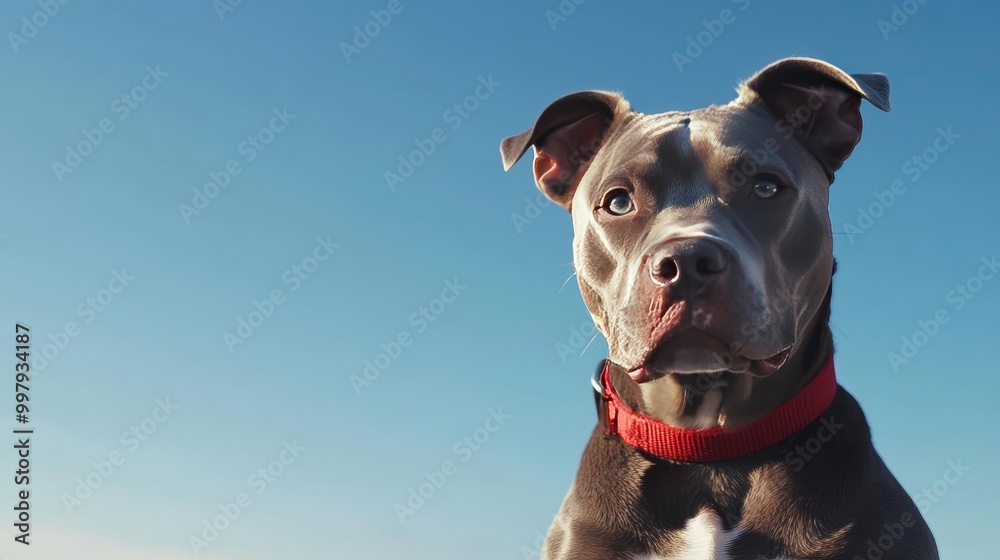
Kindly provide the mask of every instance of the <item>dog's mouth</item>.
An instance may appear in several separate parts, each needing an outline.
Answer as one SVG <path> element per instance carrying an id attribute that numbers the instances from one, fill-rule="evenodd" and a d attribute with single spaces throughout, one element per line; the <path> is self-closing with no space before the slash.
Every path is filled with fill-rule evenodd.
<path id="1" fill-rule="evenodd" d="M 751 360 L 751 366 L 750 373 L 760 377 L 764 377 L 773 374 L 785 364 L 790 356 L 792 349 L 792 345 L 788 346 L 772 356 L 761 360 Z"/>
<path id="2" fill-rule="evenodd" d="M 674 374 L 678 375 L 729 372 L 740 374 L 747 374 L 757 377 L 766 377 L 774 373 L 786 363 L 792 352 L 793 345 L 788 345 L 772 355 L 764 358 L 752 358 L 738 352 L 738 345 L 727 345 L 717 337 L 697 329 L 687 329 L 682 333 L 666 337 L 655 346 L 641 362 L 639 366 L 629 369 L 627 374 L 637 383 L 643 383 Z"/>

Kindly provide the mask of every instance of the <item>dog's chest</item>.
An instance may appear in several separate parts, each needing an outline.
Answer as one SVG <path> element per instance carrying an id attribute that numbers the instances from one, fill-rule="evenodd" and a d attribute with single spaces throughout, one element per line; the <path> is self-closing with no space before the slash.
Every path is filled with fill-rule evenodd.
<path id="1" fill-rule="evenodd" d="M 744 532 L 739 526 L 725 531 L 721 520 L 715 512 L 707 509 L 701 511 L 698 515 L 690 519 L 684 528 L 673 533 L 669 550 L 635 556 L 632 560 L 744 560 L 743 558 L 730 555 L 729 551 L 730 545 Z M 768 560 L 796 560 L 788 557 L 765 559 Z M 756 556 L 755 560 L 766 560 Z"/>

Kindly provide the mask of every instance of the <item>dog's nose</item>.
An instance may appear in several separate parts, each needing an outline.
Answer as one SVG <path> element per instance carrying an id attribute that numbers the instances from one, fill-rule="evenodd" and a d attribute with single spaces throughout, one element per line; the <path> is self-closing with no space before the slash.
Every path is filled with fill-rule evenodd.
<path id="1" fill-rule="evenodd" d="M 725 272 L 728 264 L 727 252 L 716 243 L 707 239 L 688 239 L 669 242 L 659 246 L 651 254 L 649 260 L 650 276 L 654 283 L 663 286 L 685 285 L 694 292 L 698 291 L 715 281 Z"/>

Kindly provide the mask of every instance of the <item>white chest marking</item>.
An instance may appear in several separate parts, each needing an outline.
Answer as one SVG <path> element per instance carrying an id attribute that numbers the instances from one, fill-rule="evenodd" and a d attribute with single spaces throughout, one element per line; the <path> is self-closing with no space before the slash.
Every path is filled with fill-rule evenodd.
<path id="1" fill-rule="evenodd" d="M 705 509 L 687 523 L 679 535 L 682 543 L 676 552 L 662 560 L 729 560 L 728 549 L 731 542 L 741 534 L 739 527 L 729 531 L 724 530 L 721 520 L 717 514 L 713 511 Z"/>
<path id="2" fill-rule="evenodd" d="M 731 543 L 741 535 L 743 531 L 738 526 L 731 530 L 724 530 L 721 520 L 715 512 L 706 509 L 701 511 L 698 515 L 690 519 L 682 530 L 678 532 L 679 544 L 665 555 L 651 554 L 635 556 L 633 560 L 731 560 L 728 550 Z M 770 560 L 795 560 L 783 557 Z"/>

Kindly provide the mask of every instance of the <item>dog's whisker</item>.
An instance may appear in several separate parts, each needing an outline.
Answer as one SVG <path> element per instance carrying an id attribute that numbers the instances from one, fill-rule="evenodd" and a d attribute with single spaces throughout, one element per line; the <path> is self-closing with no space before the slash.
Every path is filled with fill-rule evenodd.
<path id="1" fill-rule="evenodd" d="M 830 321 L 830 324 L 839 332 L 846 338 L 850 339 L 849 335 L 838 326 L 832 321 Z"/>
<path id="2" fill-rule="evenodd" d="M 575 276 L 576 276 L 576 272 L 575 271 L 565 280 L 557 293 L 561 293 L 561 292 L 565 287 L 568 282 Z"/>
<path id="3" fill-rule="evenodd" d="M 599 335 L 599 333 L 593 336 L 588 343 L 583 349 L 581 352 L 580 356 L 582 357 L 589 347 L 593 342 Z"/>

